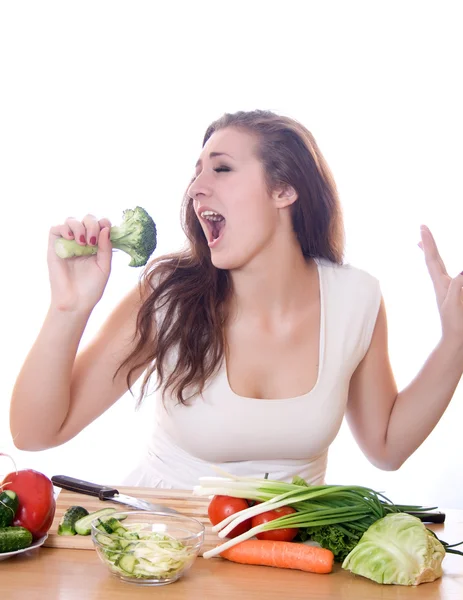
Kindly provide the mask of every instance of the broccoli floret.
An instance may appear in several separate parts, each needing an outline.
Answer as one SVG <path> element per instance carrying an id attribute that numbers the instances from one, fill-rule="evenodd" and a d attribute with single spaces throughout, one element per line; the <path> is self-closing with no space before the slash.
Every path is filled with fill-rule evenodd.
<path id="1" fill-rule="evenodd" d="M 153 220 L 146 210 L 140 207 L 133 209 L 128 209 L 123 212 L 123 220 L 120 225 L 111 227 L 110 232 L 110 240 L 114 249 L 118 249 L 127 253 L 132 258 L 128 265 L 134 267 L 144 266 L 155 249 L 157 242 L 157 237 L 156 226 Z M 62 258 L 69 258 L 79 256 L 87 256 L 96 254 L 97 250 L 97 246 L 84 245 L 80 245 L 74 240 L 67 240 L 63 238 L 58 238 L 55 243 L 55 250 L 58 256 Z"/>
<path id="2" fill-rule="evenodd" d="M 149 214 L 142 207 L 136 207 L 134 210 L 128 209 L 123 212 L 123 220 L 120 226 L 112 226 L 110 233 L 110 239 L 113 247 L 122 250 L 131 256 L 130 266 L 136 267 L 145 265 L 156 247 L 157 240 L 155 223 Z"/>

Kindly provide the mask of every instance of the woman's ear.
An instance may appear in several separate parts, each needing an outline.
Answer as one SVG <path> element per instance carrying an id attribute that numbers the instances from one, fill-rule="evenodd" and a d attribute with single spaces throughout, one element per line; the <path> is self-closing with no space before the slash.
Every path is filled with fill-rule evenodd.
<path id="1" fill-rule="evenodd" d="M 294 203 L 298 199 L 298 195 L 296 191 L 291 185 L 287 184 L 281 184 L 276 187 L 272 195 L 272 198 L 277 208 L 283 208 L 289 206 Z"/>

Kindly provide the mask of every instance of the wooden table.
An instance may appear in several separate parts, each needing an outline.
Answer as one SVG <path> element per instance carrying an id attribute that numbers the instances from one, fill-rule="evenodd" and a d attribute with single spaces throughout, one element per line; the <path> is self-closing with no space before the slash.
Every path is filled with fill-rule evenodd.
<path id="1" fill-rule="evenodd" d="M 43 547 L 0 562 L 0 596 L 6 600 L 78 600 L 150 598 L 157 597 L 174 600 L 202 600 L 206 598 L 225 600 L 267 599 L 283 600 L 385 600 L 389 599 L 450 600 L 463 600 L 463 556 L 447 554 L 443 561 L 444 576 L 435 582 L 413 587 L 381 585 L 343 571 L 338 564 L 330 575 L 318 575 L 296 571 L 234 564 L 219 558 L 207 560 L 199 557 L 185 577 L 172 584 L 159 587 L 145 587 L 122 582 L 113 577 L 102 563 L 94 550 L 51 548 Z M 463 540 L 463 511 L 446 510 L 447 524 L 431 526 L 442 540 L 452 543 Z"/>

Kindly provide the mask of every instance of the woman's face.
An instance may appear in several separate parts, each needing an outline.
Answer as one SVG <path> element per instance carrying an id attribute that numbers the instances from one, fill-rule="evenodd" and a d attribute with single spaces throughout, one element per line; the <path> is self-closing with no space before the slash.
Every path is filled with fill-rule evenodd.
<path id="1" fill-rule="evenodd" d="M 215 132 L 206 143 L 197 162 L 195 178 L 188 189 L 188 194 L 192 199 L 195 212 L 208 242 L 213 264 L 218 268 L 230 270 L 245 266 L 270 242 L 277 220 L 277 210 L 267 189 L 263 166 L 256 156 L 257 139 L 250 134 L 231 128 L 227 128 Z"/>

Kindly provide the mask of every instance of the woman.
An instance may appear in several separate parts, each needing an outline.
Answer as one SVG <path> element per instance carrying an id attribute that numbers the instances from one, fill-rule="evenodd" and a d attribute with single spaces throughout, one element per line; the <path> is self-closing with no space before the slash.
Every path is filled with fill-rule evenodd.
<path id="1" fill-rule="evenodd" d="M 398 394 L 388 358 L 386 316 L 377 280 L 365 272 L 343 264 L 343 224 L 335 183 L 312 135 L 299 123 L 266 111 L 226 114 L 208 128 L 193 179 L 184 200 L 183 223 L 189 244 L 185 251 L 155 259 L 145 273 L 140 287 L 131 291 L 109 317 L 92 343 L 75 356 L 90 313 L 103 294 L 111 266 L 110 222 L 88 215 L 80 222 L 72 218 L 51 229 L 48 258 L 51 284 L 51 305 L 41 331 L 18 376 L 11 403 L 11 431 L 18 449 L 41 450 L 67 442 L 117 401 L 144 372 L 142 395 L 147 394 L 150 377 L 155 371 L 159 382 L 155 425 L 146 458 L 126 481 L 133 485 L 191 488 L 201 475 L 212 475 L 211 463 L 235 474 L 289 480 L 297 474 L 315 485 L 324 481 L 328 449 L 346 415 L 356 440 L 368 459 L 380 469 L 397 469 L 429 435 L 447 407 L 463 371 L 463 275 L 449 278 L 428 228 L 422 228 L 422 246 L 435 289 L 442 322 L 442 338 L 412 383 Z M 98 245 L 98 253 L 91 258 L 62 260 L 56 256 L 53 245 L 58 236 Z"/>

